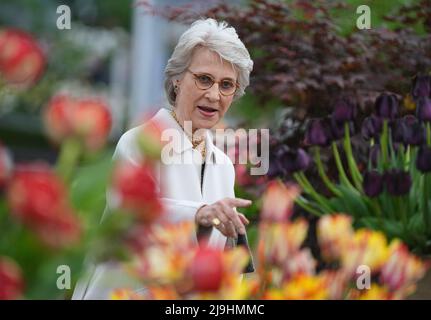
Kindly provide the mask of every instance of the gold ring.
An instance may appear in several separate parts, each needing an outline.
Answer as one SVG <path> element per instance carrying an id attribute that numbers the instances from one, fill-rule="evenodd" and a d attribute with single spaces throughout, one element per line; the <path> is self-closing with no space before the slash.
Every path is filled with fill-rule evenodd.
<path id="1" fill-rule="evenodd" d="M 212 219 L 212 221 L 213 225 L 217 227 L 218 226 L 219 226 L 221 222 L 218 218 L 216 218 Z"/>

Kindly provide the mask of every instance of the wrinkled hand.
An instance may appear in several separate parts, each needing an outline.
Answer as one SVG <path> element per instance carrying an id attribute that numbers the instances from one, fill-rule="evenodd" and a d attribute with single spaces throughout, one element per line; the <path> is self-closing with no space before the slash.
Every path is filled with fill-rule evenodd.
<path id="1" fill-rule="evenodd" d="M 238 234 L 245 234 L 246 232 L 245 225 L 249 224 L 248 219 L 242 214 L 237 212 L 235 208 L 238 207 L 247 207 L 251 205 L 253 201 L 239 198 L 225 198 L 210 205 L 205 205 L 198 210 L 195 216 L 195 220 L 197 224 L 207 227 L 212 226 L 214 218 L 218 218 L 221 222 L 218 226 L 214 226 L 223 234 L 228 237 L 238 238 Z"/>

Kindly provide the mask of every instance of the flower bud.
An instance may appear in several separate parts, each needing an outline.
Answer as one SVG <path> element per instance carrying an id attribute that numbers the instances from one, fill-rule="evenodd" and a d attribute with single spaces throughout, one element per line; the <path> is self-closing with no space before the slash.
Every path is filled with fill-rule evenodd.
<path id="1" fill-rule="evenodd" d="M 419 149 L 416 160 L 416 165 L 417 169 L 423 173 L 427 173 L 431 171 L 431 147 L 427 146 L 421 146 Z"/>
<path id="2" fill-rule="evenodd" d="M 305 143 L 309 145 L 327 146 L 331 143 L 332 139 L 330 121 L 329 119 L 312 119 L 309 123 L 306 131 L 305 138 Z"/>
<path id="3" fill-rule="evenodd" d="M 412 181 L 409 172 L 402 171 L 401 169 L 392 169 L 388 171 L 384 174 L 385 185 L 387 190 L 391 195 L 398 196 L 402 196 L 409 193 L 411 187 Z"/>
<path id="4" fill-rule="evenodd" d="M 398 114 L 398 107 L 399 103 L 398 100 L 394 94 L 390 94 L 382 93 L 382 94 L 378 96 L 375 102 L 375 108 L 377 116 L 387 119 L 395 119 Z"/>
<path id="5" fill-rule="evenodd" d="M 365 194 L 369 197 L 376 197 L 382 193 L 383 189 L 383 177 L 378 171 L 374 170 L 370 171 L 365 172 L 363 180 L 363 189 Z"/>

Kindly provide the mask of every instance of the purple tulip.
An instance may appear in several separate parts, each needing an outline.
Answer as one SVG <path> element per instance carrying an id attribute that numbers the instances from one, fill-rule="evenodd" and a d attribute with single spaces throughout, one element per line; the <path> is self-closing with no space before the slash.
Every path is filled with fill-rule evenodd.
<path id="1" fill-rule="evenodd" d="M 419 120 L 425 122 L 431 122 L 431 99 L 427 97 L 419 97 L 417 101 L 416 112 L 416 114 Z"/>
<path id="2" fill-rule="evenodd" d="M 379 117 L 387 119 L 395 119 L 398 114 L 398 104 L 399 106 L 398 100 L 394 94 L 390 94 L 382 93 L 377 98 L 375 102 L 375 107 L 376 113 Z"/>
<path id="3" fill-rule="evenodd" d="M 330 121 L 327 117 L 322 119 L 311 119 L 307 127 L 305 135 L 305 142 L 307 145 L 328 146 L 332 141 L 332 137 L 330 123 Z"/>
<path id="4" fill-rule="evenodd" d="M 336 100 L 334 107 L 334 110 L 332 114 L 332 117 L 336 122 L 341 123 L 347 122 L 354 121 L 357 115 L 357 109 L 356 104 L 355 104 L 349 99 L 345 97 L 344 98 L 340 98 Z"/>
<path id="5" fill-rule="evenodd" d="M 411 115 L 407 115 L 401 119 L 397 119 L 392 126 L 392 137 L 394 142 L 401 143 L 405 145 L 413 145 L 417 146 L 423 144 L 425 141 L 425 129 L 415 116 Z"/>
<path id="6" fill-rule="evenodd" d="M 377 138 L 381 132 L 382 130 L 383 123 L 382 119 L 374 115 L 373 115 L 364 119 L 363 123 L 362 124 L 361 133 L 365 140 L 369 140 L 372 138 Z"/>
<path id="7" fill-rule="evenodd" d="M 329 119 L 331 126 L 331 135 L 333 139 L 334 140 L 338 140 L 344 138 L 345 134 L 345 122 L 342 122 L 336 121 L 334 117 L 332 117 Z M 353 122 L 348 122 L 350 136 L 354 135 L 354 126 Z"/>
<path id="8" fill-rule="evenodd" d="M 402 171 L 401 169 L 391 169 L 385 173 L 384 178 L 387 191 L 392 195 L 397 196 L 401 196 L 407 194 L 410 190 L 412 182 L 409 172 Z"/>
<path id="9" fill-rule="evenodd" d="M 376 197 L 382 193 L 383 189 L 383 177 L 378 171 L 374 170 L 370 171 L 365 172 L 363 179 L 363 189 L 365 194 L 369 197 Z"/>
<path id="10" fill-rule="evenodd" d="M 412 85 L 411 94 L 414 100 L 416 100 L 420 97 L 431 97 L 431 77 L 427 75 L 418 75 L 414 77 L 412 81 Z"/>
<path id="11" fill-rule="evenodd" d="M 305 171 L 309 166 L 311 161 L 310 156 L 302 149 L 300 148 L 296 150 L 291 149 L 284 151 L 283 155 L 279 158 L 281 166 L 286 173 L 294 173 L 300 171 Z"/>
<path id="12" fill-rule="evenodd" d="M 417 169 L 423 173 L 427 173 L 431 171 L 431 147 L 425 145 L 420 147 L 417 155 L 416 164 Z"/>
<path id="13" fill-rule="evenodd" d="M 283 176 L 284 172 L 282 166 L 280 162 L 280 159 L 287 148 L 288 147 L 283 145 L 275 150 L 275 151 L 270 153 L 270 157 L 269 166 L 267 174 L 268 177 L 272 179 L 278 177 Z"/>

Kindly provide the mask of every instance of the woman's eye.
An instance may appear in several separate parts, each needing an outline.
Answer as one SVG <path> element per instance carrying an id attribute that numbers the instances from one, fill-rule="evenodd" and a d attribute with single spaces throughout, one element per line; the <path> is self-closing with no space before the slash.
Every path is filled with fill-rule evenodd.
<path id="1" fill-rule="evenodd" d="M 199 77 L 198 75 L 198 79 L 201 83 L 205 84 L 208 84 L 213 82 L 211 78 L 208 76 L 204 75 L 200 75 Z"/>
<path id="2" fill-rule="evenodd" d="M 234 87 L 234 86 L 233 82 L 226 80 L 224 81 L 222 81 L 222 87 L 228 89 Z"/>

